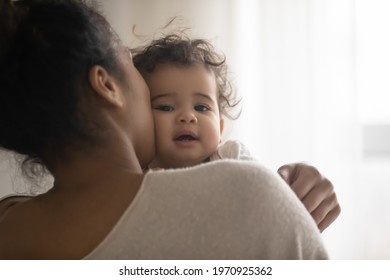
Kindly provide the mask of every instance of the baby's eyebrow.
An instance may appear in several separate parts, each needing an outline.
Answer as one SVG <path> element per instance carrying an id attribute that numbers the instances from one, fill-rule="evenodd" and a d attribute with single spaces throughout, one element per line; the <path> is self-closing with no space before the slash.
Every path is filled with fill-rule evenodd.
<path id="1" fill-rule="evenodd" d="M 166 97 L 174 97 L 178 96 L 178 93 L 174 92 L 167 92 L 169 93 L 165 93 L 157 94 L 152 97 L 151 96 L 151 101 L 155 101 L 154 100 Z M 207 99 L 212 102 L 216 101 L 209 95 L 201 92 L 195 92 L 194 95 L 199 97 Z"/>
<path id="2" fill-rule="evenodd" d="M 178 94 L 176 93 L 160 93 L 162 94 L 158 94 L 152 97 L 151 100 L 153 101 L 160 98 L 167 97 L 175 96 Z"/>
<path id="3" fill-rule="evenodd" d="M 209 95 L 204 93 L 198 92 L 196 92 L 195 95 L 200 97 L 205 98 L 213 102 L 216 101 Z"/>

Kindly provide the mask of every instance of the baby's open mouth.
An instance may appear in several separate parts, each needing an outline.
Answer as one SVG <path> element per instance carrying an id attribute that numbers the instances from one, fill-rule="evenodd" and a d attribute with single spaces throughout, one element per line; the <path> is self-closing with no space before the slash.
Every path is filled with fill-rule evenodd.
<path id="1" fill-rule="evenodd" d="M 181 135 L 175 138 L 175 141 L 195 141 L 200 139 L 195 136 L 186 134 L 182 134 L 184 135 Z"/>
<path id="2" fill-rule="evenodd" d="M 197 141 L 199 140 L 199 138 L 193 131 L 189 130 L 181 130 L 183 131 L 179 131 L 174 137 L 173 140 L 176 141 L 184 142 Z"/>

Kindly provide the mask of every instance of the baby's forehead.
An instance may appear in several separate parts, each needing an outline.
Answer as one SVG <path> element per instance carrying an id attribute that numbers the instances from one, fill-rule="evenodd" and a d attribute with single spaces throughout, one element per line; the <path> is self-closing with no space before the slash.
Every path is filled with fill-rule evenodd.
<path id="1" fill-rule="evenodd" d="M 178 98 L 181 96 L 176 94 L 190 95 L 188 96 L 192 97 L 202 98 L 202 94 L 210 97 L 216 101 L 218 101 L 218 88 L 215 76 L 212 72 L 201 64 L 185 65 L 174 63 L 165 63 L 163 64 L 159 64 L 152 72 L 144 73 L 144 76 L 150 90 L 152 98 L 157 95 L 169 98 Z M 169 95 L 166 93 L 172 93 Z"/>
<path id="2" fill-rule="evenodd" d="M 211 84 L 216 84 L 216 77 L 214 73 L 207 67 L 201 64 L 184 65 L 176 63 L 162 63 L 157 65 L 152 71 L 142 73 L 145 78 L 148 82 L 154 82 L 159 81 L 159 84 L 177 84 L 194 81 L 206 81 Z"/>
<path id="3" fill-rule="evenodd" d="M 147 72 L 152 73 L 159 70 L 161 70 L 160 71 L 165 69 L 176 68 L 180 70 L 184 70 L 194 68 L 196 68 L 202 71 L 204 71 L 215 76 L 214 70 L 213 72 L 211 68 L 211 67 L 205 63 L 200 62 L 196 61 L 192 62 L 185 62 L 175 61 L 167 60 L 169 61 L 164 61 L 157 63 L 153 69 L 153 70 Z"/>
<path id="4" fill-rule="evenodd" d="M 215 93 L 211 92 L 202 92 L 198 91 L 188 92 L 186 93 L 177 91 L 173 91 L 171 92 L 151 93 L 151 96 L 152 100 L 161 99 L 168 100 L 166 99 L 173 100 L 178 100 L 186 98 L 195 99 L 208 99 L 212 101 L 216 101 L 217 100 L 217 96 Z"/>

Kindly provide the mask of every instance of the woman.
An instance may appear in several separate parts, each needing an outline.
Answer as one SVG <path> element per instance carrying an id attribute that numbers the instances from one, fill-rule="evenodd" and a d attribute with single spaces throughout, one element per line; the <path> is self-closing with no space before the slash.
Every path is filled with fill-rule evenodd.
<path id="1" fill-rule="evenodd" d="M 0 46 L 0 76 L 2 87 L 0 93 L 0 147 L 27 156 L 23 167 L 26 172 L 33 172 L 37 166 L 43 166 L 54 176 L 54 186 L 47 193 L 34 197 L 11 197 L 0 202 L 0 259 L 269 259 L 323 259 L 327 256 L 316 225 L 294 194 L 282 180 L 255 163 L 241 163 L 234 161 L 220 161 L 186 169 L 149 172 L 144 175 L 143 170 L 154 157 L 154 130 L 148 88 L 134 66 L 130 55 L 104 18 L 81 2 L 76 0 L 40 1 L 22 1 L 14 2 L 0 0 Z"/>

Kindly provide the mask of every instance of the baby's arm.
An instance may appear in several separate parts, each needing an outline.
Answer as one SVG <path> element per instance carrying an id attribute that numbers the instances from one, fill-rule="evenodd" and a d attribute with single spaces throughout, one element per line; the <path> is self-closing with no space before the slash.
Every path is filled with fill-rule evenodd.
<path id="1" fill-rule="evenodd" d="M 334 189 L 333 184 L 325 177 L 313 166 L 303 163 L 294 163 L 290 164 L 284 165 L 277 170 L 280 175 L 292 189 L 304 205 L 314 219 L 322 233 L 330 224 L 334 222 L 339 215 L 341 211 Z"/>

